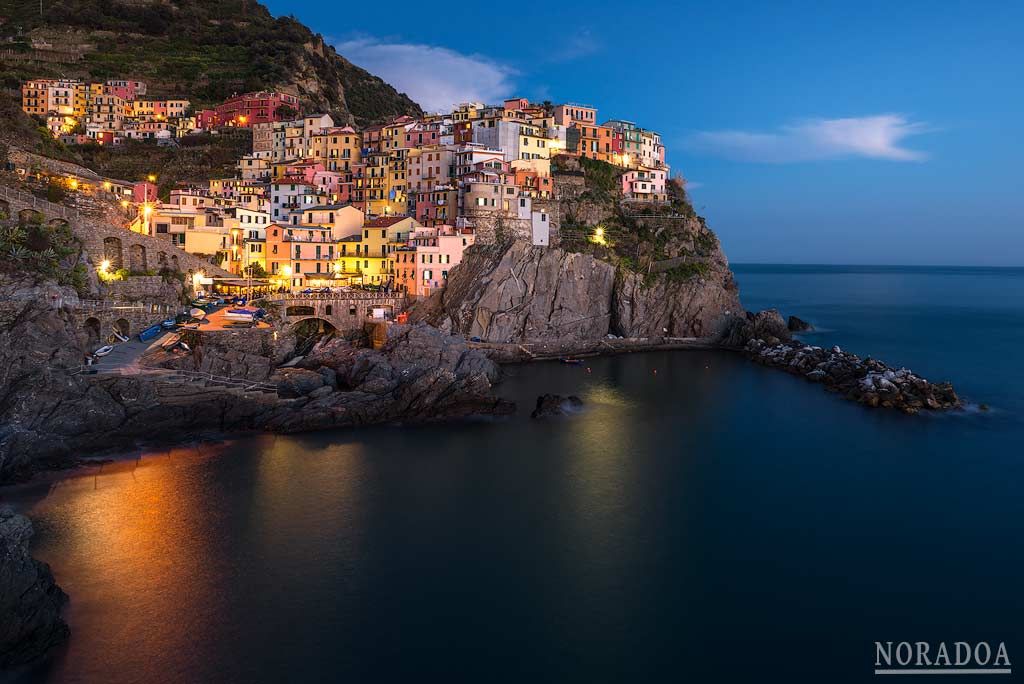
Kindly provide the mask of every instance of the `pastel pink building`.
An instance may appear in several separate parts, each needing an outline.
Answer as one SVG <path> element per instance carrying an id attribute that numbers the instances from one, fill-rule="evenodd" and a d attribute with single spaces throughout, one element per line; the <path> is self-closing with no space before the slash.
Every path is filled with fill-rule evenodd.
<path id="1" fill-rule="evenodd" d="M 133 100 L 141 95 L 145 95 L 147 90 L 146 84 L 142 81 L 120 80 L 110 80 L 106 82 L 104 89 L 104 94 L 111 94 L 125 100 Z"/>
<path id="2" fill-rule="evenodd" d="M 427 296 L 446 285 L 450 270 L 461 263 L 466 248 L 473 244 L 475 237 L 472 228 L 458 229 L 449 225 L 428 228 L 419 228 L 410 235 L 408 246 L 400 248 L 394 253 L 395 280 L 398 287 L 413 296 Z"/>
<path id="3" fill-rule="evenodd" d="M 661 201 L 666 199 L 666 190 L 665 190 L 667 171 L 663 169 L 656 169 L 641 168 L 627 170 L 622 176 L 622 190 L 625 197 L 631 199 L 640 199 L 654 201 Z"/>

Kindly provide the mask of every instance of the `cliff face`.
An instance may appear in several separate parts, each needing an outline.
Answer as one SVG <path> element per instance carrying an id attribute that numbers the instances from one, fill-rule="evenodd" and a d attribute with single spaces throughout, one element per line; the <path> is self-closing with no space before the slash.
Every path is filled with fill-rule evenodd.
<path id="1" fill-rule="evenodd" d="M 43 656 L 50 648 L 63 642 L 71 632 L 59 613 L 68 598 L 55 582 L 49 566 L 32 558 L 28 552 L 29 541 L 33 533 L 31 523 L 23 516 L 14 514 L 10 509 L 0 508 L 0 668 L 25 664 Z"/>
<path id="2" fill-rule="evenodd" d="M 552 248 L 535 247 L 523 239 L 492 245 L 475 245 L 468 250 L 462 263 L 450 272 L 447 288 L 416 307 L 413 317 L 451 331 L 497 343 L 553 343 L 567 349 L 611 335 L 633 338 L 672 337 L 714 337 L 731 315 L 743 313 L 735 281 L 716 236 L 692 210 L 680 183 L 669 204 L 623 205 L 618 194 L 615 168 L 598 162 L 583 162 L 585 182 L 581 183 L 578 163 L 572 162 L 572 175 L 554 177 L 557 205 L 553 211 Z"/>
<path id="3" fill-rule="evenodd" d="M 463 264 L 453 270 L 449 285 L 441 297 L 441 308 L 428 320 L 443 329 L 492 342 L 512 342 L 571 339 L 592 339 L 607 334 L 611 317 L 611 295 L 615 278 L 615 268 L 591 255 L 534 247 L 523 241 L 516 241 L 506 248 L 495 247 L 470 250 Z"/>

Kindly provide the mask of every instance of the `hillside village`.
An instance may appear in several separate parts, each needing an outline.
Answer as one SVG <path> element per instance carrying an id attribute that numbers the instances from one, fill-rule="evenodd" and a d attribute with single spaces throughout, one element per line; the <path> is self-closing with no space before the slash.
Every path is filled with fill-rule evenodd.
<path id="1" fill-rule="evenodd" d="M 235 176 L 176 185 L 157 197 L 158 168 L 138 179 L 57 178 L 71 192 L 120 202 L 127 229 L 166 241 L 233 274 L 254 278 L 277 291 L 357 286 L 377 288 L 421 298 L 441 288 L 469 245 L 513 236 L 541 246 L 550 245 L 557 211 L 553 174 L 586 160 L 612 165 L 623 202 L 665 203 L 670 172 L 660 135 L 623 119 L 600 120 L 595 107 L 576 104 L 533 103 L 520 97 L 498 104 L 464 103 L 443 114 L 393 117 L 384 123 L 364 127 L 338 126 L 329 113 L 300 114 L 299 99 L 282 92 L 262 91 L 235 95 L 209 109 L 194 109 L 188 99 L 148 98 L 146 82 L 123 80 L 89 83 L 77 80 L 34 79 L 22 84 L 22 110 L 44 124 L 54 137 L 69 146 L 120 146 L 131 140 L 148 140 L 153 145 L 175 146 L 190 136 L 244 129 L 252 133 L 252 150 L 238 160 Z M 117 253 L 104 260 L 107 278 L 128 266 Z"/>

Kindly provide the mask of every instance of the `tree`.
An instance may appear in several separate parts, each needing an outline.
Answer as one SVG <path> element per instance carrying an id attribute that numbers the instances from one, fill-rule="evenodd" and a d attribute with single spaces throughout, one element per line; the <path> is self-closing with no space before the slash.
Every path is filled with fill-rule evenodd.
<path id="1" fill-rule="evenodd" d="M 258 263 L 253 263 L 246 267 L 245 271 L 248 276 L 255 278 L 264 278 L 267 274 L 264 267 Z"/>
<path id="2" fill-rule="evenodd" d="M 298 111 L 293 107 L 286 104 L 282 104 L 277 107 L 274 112 L 276 117 L 281 120 L 288 120 L 296 118 L 298 115 Z"/>

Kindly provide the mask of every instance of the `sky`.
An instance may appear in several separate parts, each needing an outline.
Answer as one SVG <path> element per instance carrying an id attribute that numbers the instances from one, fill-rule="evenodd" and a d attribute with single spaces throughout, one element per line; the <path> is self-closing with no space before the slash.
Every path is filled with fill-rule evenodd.
<path id="1" fill-rule="evenodd" d="M 1024 266 L 1024 2 L 914 2 L 644 2 L 462 3 L 443 9 L 417 2 L 335 4 L 320 0 L 272 0 L 266 3 L 274 14 L 292 14 L 335 45 L 341 54 L 407 93 L 429 111 L 444 110 L 461 101 L 497 102 L 512 96 L 596 105 L 600 121 L 620 117 L 661 133 L 673 173 L 686 177 L 694 204 L 716 232 L 732 262 Z"/>

